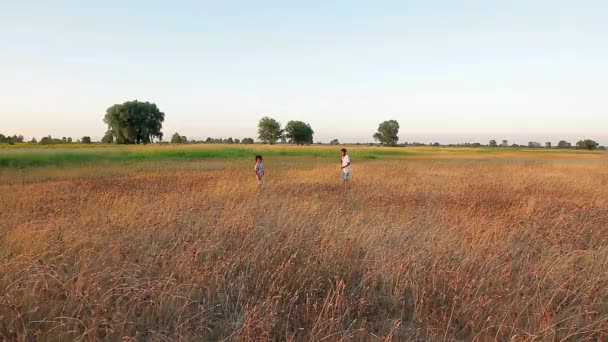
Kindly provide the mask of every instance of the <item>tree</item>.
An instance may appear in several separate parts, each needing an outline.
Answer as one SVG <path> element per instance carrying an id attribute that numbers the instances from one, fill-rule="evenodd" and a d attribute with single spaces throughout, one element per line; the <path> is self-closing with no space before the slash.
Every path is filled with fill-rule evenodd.
<path id="1" fill-rule="evenodd" d="M 53 139 L 50 135 L 42 138 L 41 139 L 39 143 L 42 144 L 47 145 L 45 144 L 50 144 L 54 143 Z"/>
<path id="2" fill-rule="evenodd" d="M 314 132 L 310 125 L 301 121 L 289 121 L 286 126 L 284 130 L 285 132 L 285 136 L 289 143 L 298 145 L 311 144 L 313 143 Z"/>
<path id="3" fill-rule="evenodd" d="M 382 122 L 379 126 L 378 130 L 373 136 L 374 140 L 379 141 L 382 145 L 387 146 L 395 146 L 399 139 L 398 135 L 399 129 L 399 123 L 395 120 L 390 120 Z"/>
<path id="4" fill-rule="evenodd" d="M 330 143 L 330 145 L 338 145 L 340 144 L 338 139 L 333 139 Z"/>
<path id="5" fill-rule="evenodd" d="M 114 136 L 110 129 L 105 134 L 101 141 L 101 143 L 106 144 L 110 144 L 114 143 Z"/>
<path id="6" fill-rule="evenodd" d="M 567 142 L 563 140 L 562 140 L 558 142 L 557 147 L 560 148 L 571 148 L 571 143 Z"/>
<path id="7" fill-rule="evenodd" d="M 490 140 L 489 145 L 491 147 L 497 147 L 498 145 L 496 141 L 497 140 Z"/>
<path id="8" fill-rule="evenodd" d="M 508 147 L 508 140 L 502 140 L 502 142 L 501 146 L 504 147 Z"/>
<path id="9" fill-rule="evenodd" d="M 176 132 L 172 137 L 171 139 L 171 143 L 178 143 L 176 144 L 182 143 L 181 136 L 180 134 Z"/>
<path id="10" fill-rule="evenodd" d="M 232 137 L 229 137 L 226 141 L 227 144 L 234 144 L 234 141 Z"/>
<path id="11" fill-rule="evenodd" d="M 22 135 L 16 136 L 18 135 L 15 135 L 11 136 L 5 137 L 5 141 L 9 142 L 10 143 L 21 143 L 24 141 L 24 137 Z"/>
<path id="12" fill-rule="evenodd" d="M 33 136 L 29 143 L 36 144 L 37 143 L 37 139 L 34 137 Z"/>
<path id="13" fill-rule="evenodd" d="M 165 116 L 154 103 L 146 102 L 140 102 L 136 100 L 114 105 L 107 110 L 104 120 L 117 143 L 122 144 L 130 144 L 149 143 L 154 141 L 154 138 L 162 139 L 163 135 L 161 131 Z"/>
<path id="14" fill-rule="evenodd" d="M 592 150 L 596 149 L 599 145 L 598 143 L 594 141 L 589 139 L 584 139 L 586 140 L 581 140 L 576 143 L 576 148 L 579 149 L 583 149 Z"/>
<path id="15" fill-rule="evenodd" d="M 551 147 L 552 149 L 552 143 L 550 142 L 546 142 L 545 144 L 546 148 L 550 149 Z"/>
<path id="16" fill-rule="evenodd" d="M 90 137 L 88 136 L 84 136 L 83 138 L 82 136 L 81 143 L 86 144 L 90 144 L 92 142 Z"/>
<path id="17" fill-rule="evenodd" d="M 181 144 L 185 144 L 189 142 L 186 136 L 181 136 L 180 134 L 176 132 L 172 137 L 171 139 L 171 143 Z"/>
<path id="18" fill-rule="evenodd" d="M 541 144 L 537 142 L 529 142 L 528 145 L 528 147 L 533 148 L 541 147 Z"/>
<path id="19" fill-rule="evenodd" d="M 234 140 L 235 145 L 236 144 L 240 144 L 241 143 L 240 139 L 236 138 Z"/>
<path id="20" fill-rule="evenodd" d="M 7 137 L 5 135 L 1 134 L 0 135 L 0 143 L 6 143 L 7 141 Z"/>
<path id="21" fill-rule="evenodd" d="M 254 139 L 252 138 L 245 138 L 242 140 L 242 144 L 254 144 Z"/>
<path id="22" fill-rule="evenodd" d="M 281 124 L 276 120 L 269 117 L 263 117 L 258 124 L 258 139 L 262 142 L 266 144 L 274 144 L 280 139 L 283 134 L 283 132 L 281 128 Z"/>

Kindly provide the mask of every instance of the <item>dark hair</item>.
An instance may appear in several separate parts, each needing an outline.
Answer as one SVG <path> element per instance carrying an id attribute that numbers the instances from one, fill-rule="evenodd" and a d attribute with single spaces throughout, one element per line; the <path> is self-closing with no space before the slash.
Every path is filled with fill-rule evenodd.
<path id="1" fill-rule="evenodd" d="M 263 160 L 263 157 L 260 155 L 256 155 L 255 159 L 257 162 L 258 159 Z"/>
<path id="2" fill-rule="evenodd" d="M 342 148 L 341 151 L 343 152 L 347 152 L 346 148 Z"/>

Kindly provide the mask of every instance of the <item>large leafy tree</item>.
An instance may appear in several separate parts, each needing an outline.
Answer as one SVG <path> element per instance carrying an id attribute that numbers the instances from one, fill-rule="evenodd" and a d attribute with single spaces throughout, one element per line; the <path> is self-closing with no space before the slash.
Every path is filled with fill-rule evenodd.
<path id="1" fill-rule="evenodd" d="M 300 145 L 309 144 L 313 144 L 313 138 L 314 132 L 310 125 L 301 121 L 289 121 L 285 128 L 285 137 L 289 143 Z"/>
<path id="2" fill-rule="evenodd" d="M 281 139 L 282 134 L 283 136 L 283 131 L 279 122 L 272 118 L 268 117 L 264 117 L 259 121 L 258 128 L 258 139 L 262 142 L 266 144 L 274 144 Z"/>
<path id="3" fill-rule="evenodd" d="M 108 109 L 104 118 L 104 122 L 108 125 L 108 129 L 117 144 L 131 144 L 148 143 L 153 142 L 155 138 L 161 140 L 163 135 L 161 131 L 165 115 L 155 104 L 148 102 L 141 102 L 136 100 L 114 105 Z"/>
<path id="4" fill-rule="evenodd" d="M 379 125 L 378 130 L 373 136 L 374 139 L 378 141 L 383 145 L 388 146 L 395 146 L 399 139 L 398 135 L 399 129 L 399 123 L 395 120 L 389 120 L 383 122 Z"/>

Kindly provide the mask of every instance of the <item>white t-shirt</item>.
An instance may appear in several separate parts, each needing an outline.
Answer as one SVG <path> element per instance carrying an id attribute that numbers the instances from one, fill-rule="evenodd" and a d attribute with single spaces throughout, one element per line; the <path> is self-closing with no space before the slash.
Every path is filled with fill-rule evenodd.
<path id="1" fill-rule="evenodd" d="M 352 167 L 353 166 L 349 165 L 351 161 L 350 162 L 350 158 L 347 153 L 347 155 L 343 156 L 342 159 L 342 164 L 343 170 L 342 168 L 343 173 L 351 173 L 352 169 Z M 348 167 L 345 167 L 346 166 Z"/>

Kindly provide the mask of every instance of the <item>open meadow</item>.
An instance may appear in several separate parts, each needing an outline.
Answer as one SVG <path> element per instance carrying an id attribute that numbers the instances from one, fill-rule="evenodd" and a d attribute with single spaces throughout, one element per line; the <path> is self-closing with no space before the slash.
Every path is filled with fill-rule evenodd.
<path id="1" fill-rule="evenodd" d="M 341 187 L 338 147 L 194 146 L 92 147 L 0 147 L 0 340 L 67 341 L 83 340 L 192 341 L 335 341 L 480 340 L 550 341 L 605 340 L 608 336 L 608 154 L 565 150 L 349 147 L 354 166 L 351 189 Z M 263 153 L 268 176 L 262 189 L 257 186 L 253 170 L 255 153 Z"/>

